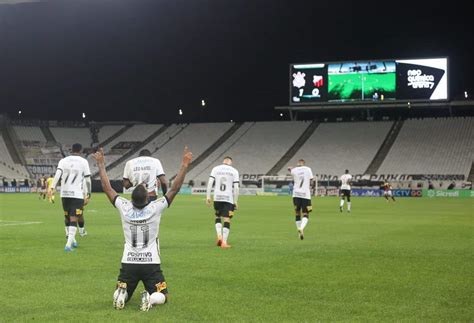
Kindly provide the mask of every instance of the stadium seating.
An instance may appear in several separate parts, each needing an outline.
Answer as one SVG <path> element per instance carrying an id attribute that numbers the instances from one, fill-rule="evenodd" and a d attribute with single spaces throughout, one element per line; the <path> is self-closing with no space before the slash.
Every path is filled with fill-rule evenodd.
<path id="1" fill-rule="evenodd" d="M 152 153 L 166 143 L 182 129 L 185 125 L 173 124 L 166 128 L 166 130 L 156 137 L 149 143 L 140 149 L 148 149 Z M 117 165 L 109 171 L 109 175 L 111 179 L 121 179 L 123 175 L 123 171 L 127 160 L 125 160 Z M 149 129 L 150 131 L 147 136 L 139 141 L 143 141 L 147 137 L 160 128 L 164 125 L 152 125 L 153 127 Z M 130 135 L 129 130 L 125 132 L 124 137 L 128 132 L 127 140 L 134 141 L 130 139 Z M 130 159 L 138 156 L 139 151 L 137 151 Z M 139 134 L 136 131 L 135 134 Z M 137 138 L 136 136 L 131 138 Z M 135 126 L 130 129 L 135 128 Z M 138 129 L 137 127 L 135 131 Z M 107 163 L 110 164 L 110 162 Z"/>
<path id="2" fill-rule="evenodd" d="M 289 122 L 289 121 L 275 122 L 247 122 L 235 133 L 228 139 L 211 155 L 189 173 L 188 178 L 198 182 L 207 181 L 209 174 L 213 167 L 221 163 L 221 159 L 226 155 L 233 157 L 235 166 L 239 171 L 240 174 L 264 174 L 269 171 L 274 164 L 281 158 L 307 127 L 310 123 L 302 121 Z"/>
<path id="3" fill-rule="evenodd" d="M 474 118 L 429 118 L 420 120 L 414 119 L 406 120 L 395 142 L 378 171 L 379 174 L 442 174 L 463 175 L 468 176 L 474 157 Z"/>
<path id="4" fill-rule="evenodd" d="M 91 147 L 92 140 L 91 136 L 90 129 L 85 127 L 74 127 L 70 128 L 62 127 L 49 127 L 57 142 L 62 144 L 65 151 L 69 150 L 74 143 L 80 143 L 84 147 Z"/>
<path id="5" fill-rule="evenodd" d="M 109 138 L 125 126 L 123 125 L 107 125 L 100 127 L 98 134 L 99 142 L 101 143 L 108 139 Z"/>
<path id="6" fill-rule="evenodd" d="M 396 140 L 378 170 L 377 174 L 410 174 L 463 175 L 467 178 L 474 159 L 474 118 L 464 118 L 410 119 L 405 121 Z M 193 151 L 195 159 L 201 155 L 235 124 L 231 123 L 195 123 L 193 124 L 173 124 L 165 127 L 159 124 L 136 124 L 125 130 L 125 125 L 119 124 L 101 126 L 98 135 L 100 142 L 104 142 L 119 131 L 124 129 L 122 133 L 105 145 L 106 163 L 109 165 L 129 152 L 136 150 L 130 158 L 136 157 L 140 149 L 146 148 L 151 151 L 153 156 L 161 160 L 168 178 L 172 178 L 178 171 L 182 149 L 186 144 Z M 359 122 L 321 123 L 291 159 L 288 165 L 295 165 L 298 159 L 304 158 L 315 174 L 339 176 L 348 168 L 352 174 L 363 174 L 379 149 L 394 122 L 382 121 L 380 122 Z M 194 165 L 187 175 L 187 180 L 192 180 L 198 185 L 206 181 L 213 166 L 220 164 L 225 154 L 234 157 L 234 164 L 241 174 L 259 175 L 267 173 L 288 150 L 311 123 L 303 121 L 278 121 L 276 122 L 245 122 L 213 151 L 203 158 L 201 163 Z M 57 146 L 48 143 L 39 126 L 14 125 L 13 129 L 17 138 L 21 143 L 21 150 L 28 164 L 41 165 L 55 165 L 62 156 Z M 63 148 L 69 148 L 74 143 L 78 142 L 88 148 L 92 142 L 90 129 L 86 127 L 69 127 L 63 126 L 49 128 Z M 0 164 L 0 176 L 21 179 L 28 176 L 26 168 L 13 162 L 2 137 L 0 143 L 0 151 L 2 158 Z M 109 170 L 110 179 L 121 179 L 126 159 Z M 92 173 L 97 171 L 92 156 L 88 156 Z M 286 164 L 277 174 L 282 175 L 287 174 Z M 159 129 L 164 130 L 153 138 L 149 137 Z M 147 145 L 141 144 L 148 138 Z"/>
<path id="7" fill-rule="evenodd" d="M 40 128 L 39 127 L 27 126 L 13 126 L 13 128 L 19 140 L 24 141 L 33 141 L 46 142 L 46 139 L 43 134 Z"/>
<path id="8" fill-rule="evenodd" d="M 12 159 L 9 152 L 4 140 L 2 136 L 0 136 L 0 154 L 1 158 L 0 165 L 0 177 L 4 177 L 8 179 L 21 179 L 28 178 L 29 176 L 28 172 L 24 166 L 19 164 L 15 164 Z"/>
<path id="9" fill-rule="evenodd" d="M 334 175 L 337 176 L 343 174 L 345 169 L 349 169 L 352 174 L 363 174 L 374 157 L 390 129 L 392 122 L 354 122 L 350 123 L 324 123 L 320 124 L 313 134 L 299 150 L 291 160 L 290 165 L 296 165 L 298 159 L 305 159 L 306 165 L 312 168 L 314 174 Z M 283 175 L 287 174 L 287 165 L 279 171 L 279 175 Z"/>
<path id="10" fill-rule="evenodd" d="M 159 158 L 162 163 L 166 173 L 170 178 L 177 174 L 181 161 L 182 153 L 184 146 L 188 146 L 193 153 L 195 159 L 202 153 L 231 127 L 233 123 L 198 123 L 196 124 L 190 124 L 165 145 L 153 154 L 153 157 Z"/>

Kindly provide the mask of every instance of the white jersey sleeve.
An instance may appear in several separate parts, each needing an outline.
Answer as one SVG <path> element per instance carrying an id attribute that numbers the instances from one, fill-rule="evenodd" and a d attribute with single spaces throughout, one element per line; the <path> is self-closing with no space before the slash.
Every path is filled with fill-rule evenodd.
<path id="1" fill-rule="evenodd" d="M 123 179 L 128 179 L 131 183 L 132 178 L 131 169 L 131 161 L 127 161 L 124 168 Z"/>
<path id="2" fill-rule="evenodd" d="M 233 183 L 240 183 L 239 174 L 238 170 L 234 168 L 234 178 Z"/>
<path id="3" fill-rule="evenodd" d="M 155 159 L 156 169 L 156 177 L 158 177 L 164 175 L 165 175 L 165 173 L 162 165 L 159 159 Z"/>

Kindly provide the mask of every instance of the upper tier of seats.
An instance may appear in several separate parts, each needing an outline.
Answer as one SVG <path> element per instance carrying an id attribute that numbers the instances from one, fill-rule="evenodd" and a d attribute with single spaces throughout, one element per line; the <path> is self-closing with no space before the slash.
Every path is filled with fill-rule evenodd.
<path id="1" fill-rule="evenodd" d="M 468 175 L 474 158 L 474 118 L 460 118 L 442 118 L 414 119 L 406 120 L 394 144 L 379 169 L 378 173 L 383 174 L 441 174 Z"/>
<path id="2" fill-rule="evenodd" d="M 9 179 L 21 179 L 28 178 L 29 176 L 28 172 L 24 166 L 20 164 L 16 164 L 11 157 L 5 142 L 2 135 L 0 138 L 0 158 L 1 156 L 0 165 L 0 177 L 5 177 Z"/>
<path id="3" fill-rule="evenodd" d="M 324 123 L 320 124 L 311 137 L 302 146 L 294 156 L 289 164 L 284 166 L 279 172 L 279 175 L 288 174 L 287 167 L 296 165 L 298 159 L 305 159 L 306 165 L 312 168 L 314 174 L 337 175 L 342 175 L 347 168 L 353 174 L 363 174 L 379 149 L 392 125 L 392 122 L 354 122 L 350 123 Z"/>
<path id="4" fill-rule="evenodd" d="M 474 159 L 474 118 L 412 119 L 405 121 L 395 141 L 378 171 L 379 174 L 439 174 L 468 175 Z M 394 122 L 359 122 L 321 123 L 291 159 L 278 173 L 282 175 L 287 174 L 287 165 L 296 165 L 297 159 L 304 158 L 315 174 L 340 175 L 347 169 L 353 174 L 363 174 L 383 143 Z M 126 129 L 123 124 L 99 126 L 98 140 L 103 142 L 122 129 L 126 130 L 105 146 L 106 161 L 109 165 L 132 150 L 137 150 L 130 158 L 137 156 L 139 151 L 138 147 L 150 150 L 153 156 L 161 160 L 168 178 L 175 176 L 180 166 L 182 149 L 186 145 L 193 151 L 195 160 L 229 130 L 235 123 L 197 123 L 195 124 L 174 124 L 167 126 L 162 125 L 136 124 Z M 222 162 L 223 157 L 230 155 L 240 174 L 265 174 L 274 166 L 309 126 L 311 122 L 299 121 L 278 121 L 276 122 L 245 122 L 227 138 L 189 171 L 187 179 L 197 182 L 206 181 L 212 168 Z M 46 145 L 46 138 L 39 127 L 14 125 L 13 129 L 17 139 L 21 141 L 21 152 L 29 164 L 55 164 L 61 155 L 57 147 Z M 49 127 L 55 138 L 65 148 L 79 141 L 85 147 L 89 147 L 92 142 L 90 129 L 85 127 Z M 2 137 L 0 144 L 1 161 L 0 166 L 0 176 L 13 177 L 20 179 L 28 174 L 24 166 L 14 164 Z M 125 160 L 109 170 L 110 179 L 121 179 Z M 92 174 L 97 171 L 94 160 L 89 156 Z M 144 147 L 143 143 L 147 138 L 151 139 Z M 160 129 L 160 133 L 151 138 Z"/>
<path id="5" fill-rule="evenodd" d="M 225 156 L 229 156 L 233 158 L 233 164 L 238 169 L 240 174 L 266 174 L 287 151 L 300 136 L 310 123 L 303 121 L 278 121 L 274 122 L 247 122 L 212 154 L 209 156 L 199 165 L 189 173 L 188 178 L 199 181 L 206 181 L 213 167 L 220 164 Z"/>

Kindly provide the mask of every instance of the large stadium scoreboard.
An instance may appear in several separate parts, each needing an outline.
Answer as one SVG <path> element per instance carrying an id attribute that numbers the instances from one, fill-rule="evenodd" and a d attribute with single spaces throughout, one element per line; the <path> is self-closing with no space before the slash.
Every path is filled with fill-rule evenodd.
<path id="1" fill-rule="evenodd" d="M 369 101 L 407 101 L 414 100 L 427 101 L 448 99 L 448 77 L 447 68 L 448 62 L 447 58 L 432 58 L 428 59 L 388 60 L 363 61 L 307 64 L 290 64 L 290 105 L 330 103 L 349 103 Z"/>

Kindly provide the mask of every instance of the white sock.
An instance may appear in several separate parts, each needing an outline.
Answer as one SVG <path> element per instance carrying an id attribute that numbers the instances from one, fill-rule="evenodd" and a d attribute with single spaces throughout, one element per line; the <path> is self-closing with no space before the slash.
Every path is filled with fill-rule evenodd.
<path id="1" fill-rule="evenodd" d="M 350 212 L 351 209 L 351 202 L 347 202 L 348 207 L 347 208 Z"/>
<path id="2" fill-rule="evenodd" d="M 76 232 L 77 230 L 76 226 L 70 226 L 68 230 L 68 239 L 66 245 L 67 247 L 71 247 L 75 239 Z"/>
<path id="3" fill-rule="evenodd" d="M 300 230 L 301 226 L 301 219 L 300 221 L 296 221 L 296 224 L 297 230 Z"/>
<path id="4" fill-rule="evenodd" d="M 79 227 L 79 233 L 82 234 L 84 233 L 85 229 L 84 227 L 80 228 L 82 227 Z"/>
<path id="5" fill-rule="evenodd" d="M 344 201 L 342 198 L 340 201 L 340 207 L 343 207 L 344 205 Z"/>
<path id="6" fill-rule="evenodd" d="M 228 237 L 230 232 L 230 229 L 225 227 L 223 229 L 223 241 L 226 242 L 227 242 Z"/>
<path id="7" fill-rule="evenodd" d="M 216 223 L 215 226 L 217 235 L 220 239 L 222 236 L 222 223 Z"/>
<path id="8" fill-rule="evenodd" d="M 119 291 L 119 288 L 117 288 L 114 293 L 113 295 L 113 299 L 116 299 L 118 295 Z M 125 301 L 128 300 L 128 294 L 126 290 L 125 293 Z"/>
<path id="9" fill-rule="evenodd" d="M 307 217 L 303 217 L 301 223 L 301 230 L 305 230 L 304 229 L 308 222 L 308 218 Z"/>
<path id="10" fill-rule="evenodd" d="M 150 295 L 150 303 L 153 305 L 159 304 L 163 304 L 166 302 L 166 298 L 164 294 L 159 292 L 154 292 L 154 293 Z"/>

